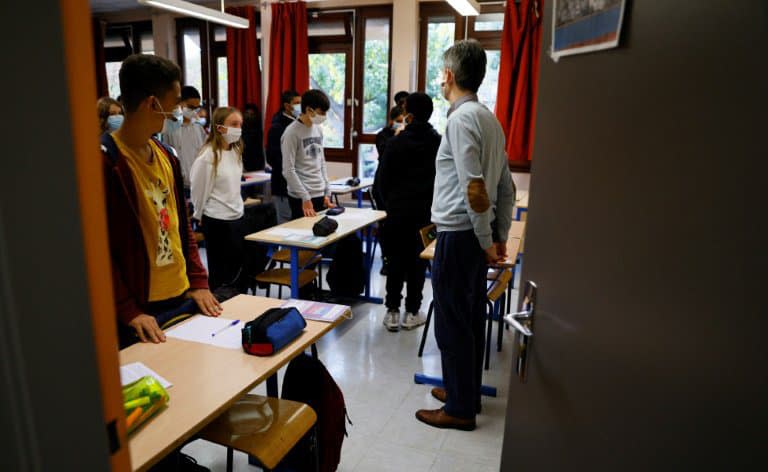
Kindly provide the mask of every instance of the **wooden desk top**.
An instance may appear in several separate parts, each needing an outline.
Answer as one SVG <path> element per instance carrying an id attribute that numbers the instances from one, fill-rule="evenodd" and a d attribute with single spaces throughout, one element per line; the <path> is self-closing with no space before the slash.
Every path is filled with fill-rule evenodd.
<path id="1" fill-rule="evenodd" d="M 313 217 L 305 217 L 290 221 L 280 225 L 247 235 L 244 239 L 265 243 L 279 244 L 285 246 L 298 247 L 317 250 L 327 246 L 362 228 L 385 218 L 386 212 L 369 209 L 347 208 L 343 214 L 329 217 L 338 221 L 339 225 L 335 232 L 319 241 L 304 241 L 286 238 L 290 237 L 286 233 L 292 230 L 298 230 L 297 234 L 306 235 L 308 230 L 310 235 L 313 225 L 322 218 L 324 214 Z"/>
<path id="2" fill-rule="evenodd" d="M 529 196 L 529 192 L 525 190 L 519 190 L 517 191 L 515 207 L 527 209 L 528 207 Z"/>
<path id="3" fill-rule="evenodd" d="M 341 179 L 337 179 L 330 182 L 330 189 L 333 194 L 345 194 L 364 189 L 371 187 L 373 184 L 373 178 L 367 178 L 361 179 L 360 185 L 354 186 L 345 185 L 348 178 L 343 178 Z"/>
<path id="4" fill-rule="evenodd" d="M 508 234 L 509 235 L 506 246 L 508 256 L 506 260 L 498 265 L 499 267 L 510 268 L 516 264 L 516 260 L 520 250 L 524 234 L 525 222 L 521 221 L 513 221 Z M 433 260 L 435 251 L 436 241 L 432 241 L 421 253 L 420 256 L 422 259 Z"/>
<path id="5" fill-rule="evenodd" d="M 145 470 L 171 451 L 181 445 L 204 426 L 227 409 L 239 398 L 261 383 L 329 331 L 346 319 L 342 316 L 334 324 L 308 320 L 303 334 L 276 354 L 268 357 L 259 357 L 247 354 L 243 351 L 169 338 L 162 344 L 139 343 L 120 351 L 120 363 L 142 362 L 174 385 L 168 389 L 170 399 L 168 407 L 131 435 L 129 441 L 131 462 L 134 470 Z M 267 309 L 281 305 L 284 301 L 269 298 L 240 295 L 224 303 L 223 317 L 250 321 Z"/>

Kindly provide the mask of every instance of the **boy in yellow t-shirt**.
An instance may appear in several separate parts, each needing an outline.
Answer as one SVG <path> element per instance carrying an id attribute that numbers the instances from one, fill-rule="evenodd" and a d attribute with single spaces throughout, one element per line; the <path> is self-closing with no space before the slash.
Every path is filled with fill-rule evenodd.
<path id="1" fill-rule="evenodd" d="M 198 255 L 198 249 L 189 224 L 180 165 L 173 149 L 151 138 L 162 129 L 166 119 L 179 120 L 180 84 L 180 68 L 164 58 L 148 55 L 132 55 L 123 62 L 120 72 L 121 95 L 126 111 L 124 123 L 118 131 L 102 136 L 109 231 L 115 297 L 122 345 L 130 344 L 134 335 L 144 342 L 164 342 L 165 337 L 160 327 L 163 322 L 179 314 L 200 311 L 207 316 L 219 316 L 222 308 L 208 288 L 207 274 Z"/>

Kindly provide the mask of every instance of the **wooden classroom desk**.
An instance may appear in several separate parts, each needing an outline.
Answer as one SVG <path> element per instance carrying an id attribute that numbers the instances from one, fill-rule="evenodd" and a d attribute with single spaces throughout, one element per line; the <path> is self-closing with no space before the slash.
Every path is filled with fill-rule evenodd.
<path id="1" fill-rule="evenodd" d="M 319 250 L 330 245 L 359 230 L 366 229 L 368 234 L 363 238 L 366 252 L 364 259 L 366 272 L 365 299 L 375 303 L 384 303 L 381 299 L 370 296 L 370 274 L 372 263 L 372 251 L 373 241 L 370 232 L 370 226 L 386 217 L 386 212 L 369 209 L 347 208 L 343 214 L 329 217 L 337 220 L 339 225 L 335 232 L 319 241 L 304 241 L 292 239 L 285 233 L 294 230 L 305 233 L 309 231 L 311 233 L 313 225 L 323 217 L 324 213 L 314 217 L 305 217 L 290 221 L 246 236 L 245 240 L 288 247 L 291 251 L 291 298 L 299 298 L 298 275 L 300 269 L 298 255 L 299 249 Z"/>
<path id="2" fill-rule="evenodd" d="M 335 199 L 337 205 L 339 204 L 338 195 L 341 195 L 356 192 L 357 198 L 358 208 L 362 208 L 362 192 L 371 188 L 373 184 L 373 178 L 367 178 L 361 179 L 360 184 L 356 186 L 350 186 L 346 184 L 347 178 L 343 178 L 341 179 L 337 179 L 330 182 L 330 187 L 332 195 Z"/>
<path id="3" fill-rule="evenodd" d="M 506 247 L 507 247 L 507 259 L 497 265 L 498 267 L 507 268 L 515 267 L 517 258 L 521 245 L 524 234 L 525 222 L 519 221 L 512 221 L 508 236 Z M 434 257 L 436 241 L 432 241 L 421 253 L 420 256 L 423 259 L 432 260 Z"/>
<path id="4" fill-rule="evenodd" d="M 235 401 L 274 374 L 291 360 L 344 320 L 343 316 L 332 323 L 328 323 L 308 320 L 303 334 L 276 354 L 268 357 L 260 357 L 247 354 L 241 349 L 235 350 L 168 337 L 164 344 L 138 343 L 120 351 L 120 364 L 142 362 L 173 384 L 168 390 L 170 400 L 167 408 L 157 414 L 128 438 L 132 468 L 142 472 L 173 450 L 181 446 L 203 427 L 230 407 Z M 222 317 L 250 321 L 267 309 L 281 305 L 283 300 L 244 295 L 240 295 L 223 303 Z"/>

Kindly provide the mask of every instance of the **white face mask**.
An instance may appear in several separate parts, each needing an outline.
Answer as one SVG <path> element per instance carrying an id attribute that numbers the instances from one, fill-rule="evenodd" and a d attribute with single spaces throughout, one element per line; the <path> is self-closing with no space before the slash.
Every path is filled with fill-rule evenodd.
<path id="1" fill-rule="evenodd" d="M 184 107 L 182 111 L 183 117 L 187 119 L 192 120 L 197 117 L 197 110 L 192 108 Z"/>
<path id="2" fill-rule="evenodd" d="M 321 125 L 322 124 L 326 121 L 327 117 L 326 115 L 322 115 L 316 114 L 310 118 L 313 124 L 317 125 Z"/>
<path id="3" fill-rule="evenodd" d="M 242 132 L 242 128 L 226 127 L 220 127 L 227 131 L 226 132 L 222 132 L 222 136 L 227 144 L 231 144 L 236 142 L 241 139 Z"/>
<path id="4" fill-rule="evenodd" d="M 301 114 L 301 104 L 294 104 L 292 107 L 293 111 L 293 115 L 298 118 Z"/>

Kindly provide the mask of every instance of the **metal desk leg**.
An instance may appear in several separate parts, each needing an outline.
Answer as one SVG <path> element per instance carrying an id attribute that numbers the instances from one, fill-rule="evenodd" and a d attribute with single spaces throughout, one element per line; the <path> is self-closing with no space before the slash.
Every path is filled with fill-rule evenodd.
<path id="1" fill-rule="evenodd" d="M 426 384 L 435 386 L 440 387 L 444 387 L 443 381 L 441 377 L 431 376 L 425 374 L 419 373 L 414 374 L 414 382 L 417 384 Z M 480 391 L 481 395 L 493 397 L 497 397 L 497 389 L 494 387 L 483 385 L 481 385 Z"/>
<path id="2" fill-rule="evenodd" d="M 291 298 L 298 299 L 299 297 L 299 248 L 295 247 L 290 247 L 291 255 Z"/>
<path id="3" fill-rule="evenodd" d="M 357 192 L 357 196 L 358 208 L 362 208 L 363 204 L 362 203 L 363 199 L 362 196 L 362 190 L 358 190 Z"/>

